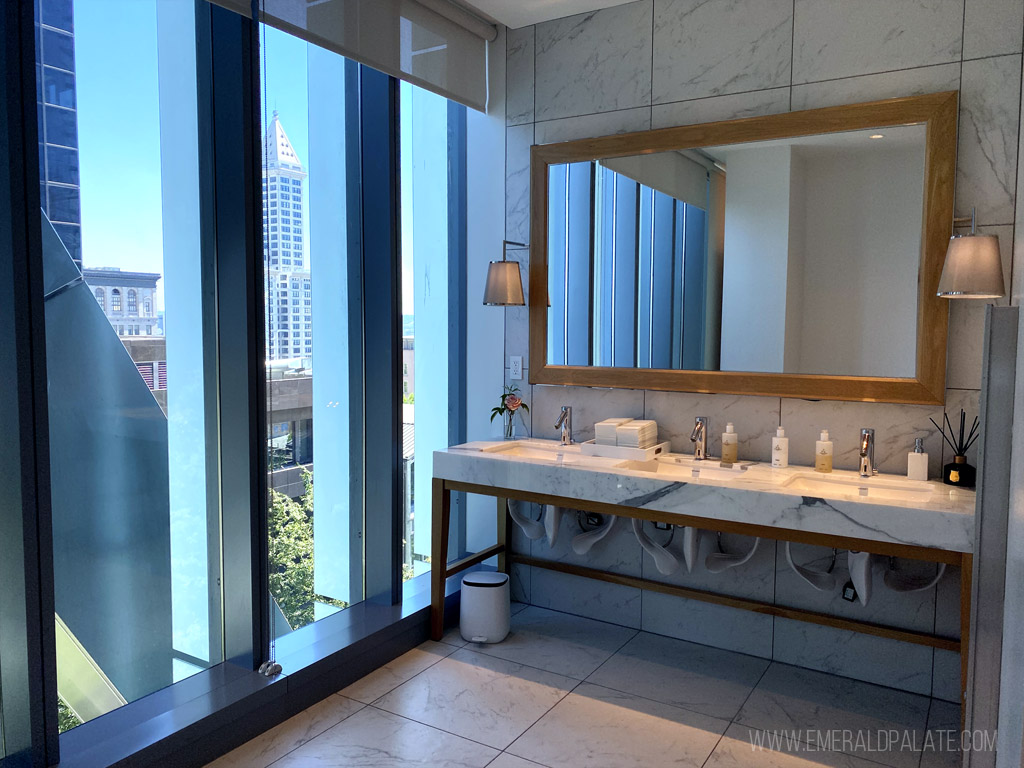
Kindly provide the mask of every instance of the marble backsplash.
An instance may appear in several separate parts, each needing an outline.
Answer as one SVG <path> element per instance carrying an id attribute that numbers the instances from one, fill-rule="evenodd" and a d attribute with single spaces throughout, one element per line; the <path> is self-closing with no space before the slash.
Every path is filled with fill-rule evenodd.
<path id="1" fill-rule="evenodd" d="M 1013 254 L 1020 113 L 1023 0 L 862 0 L 643 0 L 507 32 L 506 238 L 526 242 L 529 237 L 529 151 L 530 145 L 956 89 L 961 92 L 955 208 L 960 215 L 976 206 L 980 230 L 1000 237 L 1007 286 L 1023 284 Z M 828 429 L 835 443 L 835 466 L 853 469 L 859 428 L 875 427 L 879 469 L 902 474 L 916 437 L 924 438 L 933 477 L 951 457 L 928 418 L 941 422 L 943 407 L 529 385 L 528 323 L 526 310 L 506 311 L 505 357 L 521 354 L 526 372 L 519 384 L 532 410 L 525 424 L 538 437 L 557 437 L 553 424 L 561 405 L 573 405 L 577 440 L 592 437 L 593 421 L 613 415 L 655 418 L 675 450 L 687 451 L 694 416 L 710 416 L 710 451 L 717 454 L 726 421 L 733 421 L 739 434 L 741 458 L 766 461 L 774 428 L 782 424 L 790 438 L 790 463 L 808 465 L 819 430 Z M 517 568 L 513 580 L 520 597 L 542 605 L 956 700 L 960 684 L 957 654 L 763 616 L 535 569 Z M 984 309 L 981 302 L 951 302 L 945 409 L 953 420 L 963 406 L 970 419 L 978 413 Z M 828 599 L 790 578 L 781 546 L 770 545 L 745 568 L 743 578 L 716 577 L 717 590 L 764 597 L 769 589 L 778 602 L 856 615 L 860 609 L 832 596 Z M 933 591 L 879 598 L 870 605 L 873 620 L 956 635 L 959 581 L 951 570 Z M 630 573 L 654 571 L 625 524 L 602 545 L 611 551 L 598 555 Z M 568 551 L 545 552 L 547 543 L 516 539 L 516 547 L 537 557 L 571 557 Z M 801 550 L 801 558 L 815 559 L 815 552 Z M 514 256 L 527 268 L 526 252 Z"/>

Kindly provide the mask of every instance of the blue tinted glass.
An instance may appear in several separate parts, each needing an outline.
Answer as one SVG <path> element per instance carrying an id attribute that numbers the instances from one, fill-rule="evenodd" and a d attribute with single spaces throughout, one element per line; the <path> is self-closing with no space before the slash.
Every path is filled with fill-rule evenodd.
<path id="1" fill-rule="evenodd" d="M 77 117 L 75 111 L 47 105 L 45 109 L 45 141 L 50 144 L 54 144 L 71 147 L 77 146 Z"/>
<path id="2" fill-rule="evenodd" d="M 268 424 L 275 425 L 268 435 L 270 551 L 270 606 L 279 643 L 313 637 L 302 628 L 363 598 L 363 508 L 359 480 L 362 470 L 361 451 L 350 450 L 359 436 L 362 417 L 358 382 L 350 383 L 351 371 L 360 369 L 362 345 L 350 341 L 362 331 L 352 320 L 352 306 L 359 306 L 359 284 L 350 284 L 350 260 L 360 258 L 348 252 L 346 144 L 351 140 L 347 132 L 346 61 L 341 57 L 272 28 L 261 27 L 264 96 L 262 129 L 268 150 L 264 158 L 265 254 Z M 298 300 L 298 286 L 312 277 L 313 289 L 331 298 L 308 307 Z M 278 215 L 305 197 L 312 209 L 306 222 Z M 304 240 L 315 243 L 316 254 L 291 240 L 303 225 L 318 234 Z M 315 328 L 314 343 L 302 342 L 302 326 Z M 303 549 L 285 545 L 297 533 Z"/>
<path id="3" fill-rule="evenodd" d="M 433 451 L 449 446 L 449 398 L 457 372 L 449 364 L 456 339 L 452 331 L 456 320 L 448 312 L 455 298 L 449 295 L 449 282 L 436 276 L 449 274 L 449 119 L 450 103 L 444 98 L 409 83 L 400 84 L 400 132 L 402 295 L 403 430 L 402 461 L 404 484 L 403 577 L 408 578 L 430 571 L 431 539 L 431 463 Z"/>
<path id="4" fill-rule="evenodd" d="M 69 32 L 74 32 L 74 5 L 73 0 L 41 0 L 41 22 L 46 25 Z"/>
<path id="5" fill-rule="evenodd" d="M 219 572 L 219 505 L 210 489 L 218 486 L 215 463 L 208 462 L 206 341 L 202 328 L 204 290 L 199 247 L 195 3 L 157 0 L 41 0 L 37 58 L 42 81 L 39 130 L 43 168 L 43 239 L 47 366 L 57 648 L 56 688 L 60 699 L 59 727 L 62 731 L 143 697 L 222 660 Z M 46 24 L 75 33 L 57 35 Z M 174 329 L 165 334 L 165 313 Z"/>
<path id="6" fill-rule="evenodd" d="M 79 184 L 79 159 L 77 150 L 65 147 L 47 146 L 46 151 L 47 166 L 46 175 L 48 181 L 74 185 Z"/>
<path id="7" fill-rule="evenodd" d="M 54 185 L 49 186 L 49 219 L 54 222 L 79 222 L 80 212 L 79 197 L 77 188 Z"/>
<path id="8" fill-rule="evenodd" d="M 69 108 L 76 108 L 76 97 L 75 78 L 74 74 L 50 67 L 44 65 L 43 69 L 44 85 L 44 95 L 47 103 Z"/>
<path id="9" fill-rule="evenodd" d="M 43 48 L 40 59 L 44 65 L 70 71 L 75 71 L 74 36 L 56 30 L 44 28 L 41 33 L 41 37 Z"/>

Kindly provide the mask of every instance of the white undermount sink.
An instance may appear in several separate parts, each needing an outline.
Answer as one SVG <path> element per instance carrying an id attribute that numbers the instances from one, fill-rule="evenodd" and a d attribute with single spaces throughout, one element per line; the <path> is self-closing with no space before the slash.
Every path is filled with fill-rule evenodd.
<path id="1" fill-rule="evenodd" d="M 811 496 L 884 501 L 927 502 L 932 499 L 935 488 L 932 484 L 900 478 L 896 476 L 878 476 L 863 478 L 856 474 L 819 474 L 808 472 L 795 474 L 782 483 L 783 487 Z"/>
<path id="2" fill-rule="evenodd" d="M 511 440 L 506 442 L 488 446 L 482 449 L 484 453 L 498 454 L 503 456 L 560 463 L 572 464 L 585 463 L 593 458 L 581 455 L 578 445 L 563 446 L 559 442 L 543 440 Z M 596 463 L 602 463 L 601 459 Z"/>

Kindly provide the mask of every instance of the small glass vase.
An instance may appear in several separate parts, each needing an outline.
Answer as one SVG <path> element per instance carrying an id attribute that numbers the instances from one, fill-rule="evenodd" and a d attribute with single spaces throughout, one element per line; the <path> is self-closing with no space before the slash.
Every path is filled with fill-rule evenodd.
<path id="1" fill-rule="evenodd" d="M 519 436 L 521 421 L 518 416 L 518 409 L 514 411 L 507 410 L 504 414 L 503 423 L 503 436 L 505 440 L 516 440 Z"/>

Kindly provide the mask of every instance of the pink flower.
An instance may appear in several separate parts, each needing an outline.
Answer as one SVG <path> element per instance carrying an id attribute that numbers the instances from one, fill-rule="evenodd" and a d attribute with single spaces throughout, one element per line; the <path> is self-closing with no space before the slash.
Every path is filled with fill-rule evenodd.
<path id="1" fill-rule="evenodd" d="M 522 404 L 522 399 L 514 394 L 511 394 L 506 397 L 505 402 L 505 406 L 508 410 L 513 412 L 519 408 Z"/>

